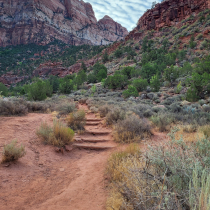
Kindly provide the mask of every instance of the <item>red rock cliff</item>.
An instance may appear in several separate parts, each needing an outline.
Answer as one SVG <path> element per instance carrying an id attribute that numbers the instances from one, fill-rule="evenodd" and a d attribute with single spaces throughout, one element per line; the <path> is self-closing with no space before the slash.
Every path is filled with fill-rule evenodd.
<path id="1" fill-rule="evenodd" d="M 73 45 L 88 44 L 100 45 L 101 44 L 108 44 L 114 41 L 122 39 L 128 34 L 128 31 L 122 26 L 111 19 L 108 22 L 102 21 L 97 22 L 94 12 L 90 3 L 85 3 L 84 1 L 76 0 L 0 0 L 0 46 L 34 43 L 42 44 L 46 44 L 55 39 L 58 39 Z M 108 28 L 105 24 L 109 24 Z M 109 30 L 104 30 L 105 28 Z M 112 29 L 116 28 L 116 30 Z"/>
<path id="2" fill-rule="evenodd" d="M 210 9 L 210 0 L 166 0 L 161 3 L 156 4 L 155 8 L 151 9 L 144 13 L 144 14 L 139 20 L 136 28 L 132 31 L 131 31 L 129 35 L 126 39 L 132 38 L 136 36 L 140 36 L 142 30 L 158 30 L 161 28 L 175 25 L 185 19 L 191 15 L 195 15 L 195 14 L 205 10 L 206 9 Z"/>

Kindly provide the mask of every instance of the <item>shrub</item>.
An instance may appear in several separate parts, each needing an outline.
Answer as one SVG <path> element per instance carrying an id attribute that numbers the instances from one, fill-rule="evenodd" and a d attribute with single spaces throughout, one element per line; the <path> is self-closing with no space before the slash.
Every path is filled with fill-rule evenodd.
<path id="1" fill-rule="evenodd" d="M 171 116 L 167 114 L 161 113 L 162 112 L 158 113 L 158 114 L 151 117 L 151 121 L 158 127 L 160 132 L 162 132 L 170 130 L 170 125 L 174 120 L 173 116 Z"/>
<path id="2" fill-rule="evenodd" d="M 122 120 L 125 119 L 125 112 L 118 108 L 114 108 L 112 111 L 107 114 L 106 119 L 106 124 L 108 125 L 112 125 L 118 122 L 118 120 Z"/>
<path id="3" fill-rule="evenodd" d="M 127 76 L 129 80 L 131 77 L 131 73 L 134 69 L 134 67 L 128 66 L 124 68 L 123 68 L 121 72 L 122 74 Z"/>
<path id="4" fill-rule="evenodd" d="M 99 110 L 100 117 L 106 117 L 107 114 L 111 111 L 111 107 L 107 105 L 103 105 L 105 106 L 100 106 L 98 112 Z"/>
<path id="5" fill-rule="evenodd" d="M 139 94 L 136 88 L 130 85 L 129 85 L 127 90 L 123 91 L 123 93 L 122 93 L 125 98 L 132 97 L 130 96 L 137 97 L 139 96 Z"/>
<path id="6" fill-rule="evenodd" d="M 140 92 L 144 90 L 146 90 L 146 89 L 148 85 L 148 83 L 146 79 L 137 79 L 133 80 L 133 83 L 132 83 L 135 88 L 136 88 L 138 92 Z"/>
<path id="7" fill-rule="evenodd" d="M 122 50 L 118 49 L 117 49 L 114 54 L 116 58 L 120 58 L 122 56 L 123 52 Z"/>
<path id="8" fill-rule="evenodd" d="M 150 85 L 152 88 L 154 92 L 158 92 L 160 89 L 160 84 L 159 77 L 156 75 L 154 75 L 150 81 Z"/>
<path id="9" fill-rule="evenodd" d="M 132 115 L 121 121 L 118 121 L 116 125 L 114 127 L 114 132 L 115 132 L 114 136 L 114 140 L 118 142 L 129 143 L 136 141 L 138 141 L 144 138 L 150 137 L 152 135 L 151 130 L 151 128 L 147 120 L 143 118 L 144 119 L 141 119 L 135 115 Z"/>
<path id="10" fill-rule="evenodd" d="M 59 91 L 64 94 L 70 94 L 74 87 L 74 85 L 73 80 L 72 80 L 67 77 L 63 77 L 65 78 L 60 79 Z"/>
<path id="11" fill-rule="evenodd" d="M 71 103 L 66 103 L 61 105 L 59 108 L 59 113 L 62 115 L 66 115 L 71 113 L 75 111 L 76 109 L 76 104 L 73 102 L 69 102 Z"/>
<path id="12" fill-rule="evenodd" d="M 3 151 L 2 163 L 7 162 L 13 161 L 17 160 L 22 157 L 26 154 L 25 149 L 25 148 L 22 144 L 19 148 L 17 145 L 17 141 L 15 140 L 14 139 L 11 143 L 4 146 Z"/>
<path id="13" fill-rule="evenodd" d="M 79 110 L 77 111 L 72 113 L 66 118 L 68 126 L 74 130 L 76 131 L 77 130 L 84 130 L 84 127 L 86 123 L 85 115 L 85 111 L 83 110 Z"/>
<path id="14" fill-rule="evenodd" d="M 67 127 L 59 121 L 54 121 L 53 126 L 54 127 L 49 126 L 46 122 L 42 123 L 36 133 L 39 138 L 41 138 L 44 144 L 48 144 L 50 145 L 62 147 L 71 143 L 72 141 L 73 143 L 74 131 Z"/>
<path id="15" fill-rule="evenodd" d="M 10 100 L 1 100 L 0 98 L 0 115 L 24 115 L 28 113 L 28 109 L 25 103 L 25 101 L 20 99 L 21 100 L 14 100 L 16 99 Z"/>
<path id="16" fill-rule="evenodd" d="M 35 79 L 34 83 L 33 83 L 30 85 L 26 85 L 24 88 L 28 95 L 28 99 L 30 100 L 39 101 L 45 100 L 47 97 L 51 97 L 52 95 L 53 90 L 52 86 L 51 86 L 49 81 L 44 81 L 40 79 Z"/>
<path id="17" fill-rule="evenodd" d="M 105 86 L 109 88 L 110 89 L 114 89 L 121 88 L 121 89 L 125 87 L 127 85 L 128 81 L 128 80 L 127 76 L 118 74 L 114 74 L 113 76 L 108 76 L 108 77 L 105 82 Z"/>

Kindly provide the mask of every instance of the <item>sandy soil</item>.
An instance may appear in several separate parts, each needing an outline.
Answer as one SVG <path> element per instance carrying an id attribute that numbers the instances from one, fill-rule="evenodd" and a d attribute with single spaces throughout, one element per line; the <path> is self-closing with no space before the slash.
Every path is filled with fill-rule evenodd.
<path id="1" fill-rule="evenodd" d="M 111 153 L 117 150 L 123 150 L 128 146 L 124 145 L 118 146 L 112 141 L 112 135 L 104 136 L 92 136 L 91 138 L 98 139 L 107 139 L 111 141 L 97 144 L 99 145 L 114 146 L 116 148 L 103 151 L 85 150 L 74 149 L 70 152 L 56 153 L 54 147 L 42 144 L 36 135 L 36 130 L 40 125 L 43 120 L 52 124 L 52 116 L 49 114 L 28 114 L 27 116 L 17 117 L 0 117 L 0 153 L 3 149 L 4 144 L 9 143 L 12 139 L 17 139 L 18 143 L 24 144 L 27 152 L 25 156 L 18 161 L 6 167 L 8 165 L 0 165 L 0 210 L 90 210 L 105 210 L 106 201 L 108 193 L 107 187 L 108 183 L 105 176 L 105 172 L 107 161 Z M 161 140 L 165 139 L 165 134 L 155 132 L 149 143 L 158 144 Z M 95 126 L 86 126 L 86 130 L 111 131 L 102 125 Z M 147 141 L 143 141 L 140 147 L 144 152 L 147 147 Z M 95 118 L 95 114 L 87 114 L 87 118 Z M 90 138 L 91 135 L 82 134 L 82 138 Z M 87 109 L 87 106 L 80 106 L 80 109 Z M 75 138 L 81 138 L 78 134 Z M 1 160 L 1 152 L 0 157 Z"/>
<path id="2" fill-rule="evenodd" d="M 21 143 L 25 145 L 27 154 L 17 162 L 12 164 L 8 167 L 0 165 L 0 210 L 49 210 L 56 210 L 60 209 L 67 210 L 100 210 L 105 209 L 106 198 L 107 196 L 106 185 L 104 176 L 107 160 L 113 150 L 101 151 L 74 150 L 70 152 L 66 152 L 62 155 L 61 153 L 56 153 L 53 147 L 41 144 L 35 133 L 42 121 L 46 121 L 52 124 L 52 117 L 48 114 L 28 114 L 27 116 L 17 117 L 0 117 L 0 151 L 2 151 L 4 144 L 16 139 Z"/>

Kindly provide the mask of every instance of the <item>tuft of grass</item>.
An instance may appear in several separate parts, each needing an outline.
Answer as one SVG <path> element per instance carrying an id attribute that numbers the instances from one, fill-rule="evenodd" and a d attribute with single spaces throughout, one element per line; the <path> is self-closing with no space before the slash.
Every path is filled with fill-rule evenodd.
<path id="1" fill-rule="evenodd" d="M 69 144 L 73 142 L 74 138 L 74 131 L 71 129 L 67 127 L 62 123 L 60 121 L 56 121 L 55 119 L 53 126 L 54 127 L 49 126 L 46 122 L 43 122 L 39 128 L 36 133 L 39 138 L 41 138 L 44 144 L 48 144 L 50 145 L 62 147 Z"/>
<path id="2" fill-rule="evenodd" d="M 210 125 L 205 125 L 200 127 L 200 131 L 208 138 L 210 137 Z"/>
<path id="3" fill-rule="evenodd" d="M 9 144 L 5 145 L 3 151 L 2 163 L 13 161 L 15 161 L 22 157 L 26 154 L 25 148 L 22 144 L 19 148 L 17 145 L 17 141 L 15 140 L 14 140 Z"/>
<path id="4" fill-rule="evenodd" d="M 79 130 L 85 130 L 84 126 L 85 126 L 86 123 L 85 112 L 84 110 L 79 110 L 77 111 L 72 113 L 67 116 L 66 120 L 69 127 L 76 131 Z"/>
<path id="5" fill-rule="evenodd" d="M 118 122 L 114 127 L 114 140 L 118 142 L 127 143 L 135 142 L 136 141 L 140 141 L 141 139 L 151 137 L 152 133 L 151 131 L 151 127 L 147 119 L 143 118 L 143 119 L 140 118 L 135 115 L 134 115 L 127 117 L 125 120 L 119 121 Z"/>

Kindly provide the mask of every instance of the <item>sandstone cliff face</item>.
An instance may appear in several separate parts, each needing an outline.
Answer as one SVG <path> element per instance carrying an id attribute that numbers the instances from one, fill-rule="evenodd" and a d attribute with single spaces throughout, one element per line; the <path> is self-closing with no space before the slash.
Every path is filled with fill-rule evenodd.
<path id="1" fill-rule="evenodd" d="M 187 18 L 191 15 L 195 15 L 195 14 L 205 10 L 206 9 L 210 9 L 210 0 L 166 0 L 161 3 L 156 4 L 155 8 L 152 9 L 147 11 L 139 20 L 137 26 L 129 35 L 126 39 L 135 38 L 141 36 L 142 31 L 147 30 L 159 30 L 160 28 L 167 27 L 175 25 L 183 20 Z"/>
<path id="2" fill-rule="evenodd" d="M 98 45 L 103 44 L 107 44 L 124 38 L 129 33 L 126 29 L 114 21 L 110 18 L 106 16 L 98 22 L 97 21 L 93 10 L 91 4 L 78 0 L 0 0 L 0 46 L 34 43 L 42 44 L 46 44 L 56 39 L 62 40 L 66 43 L 73 45 L 90 44 Z"/>

